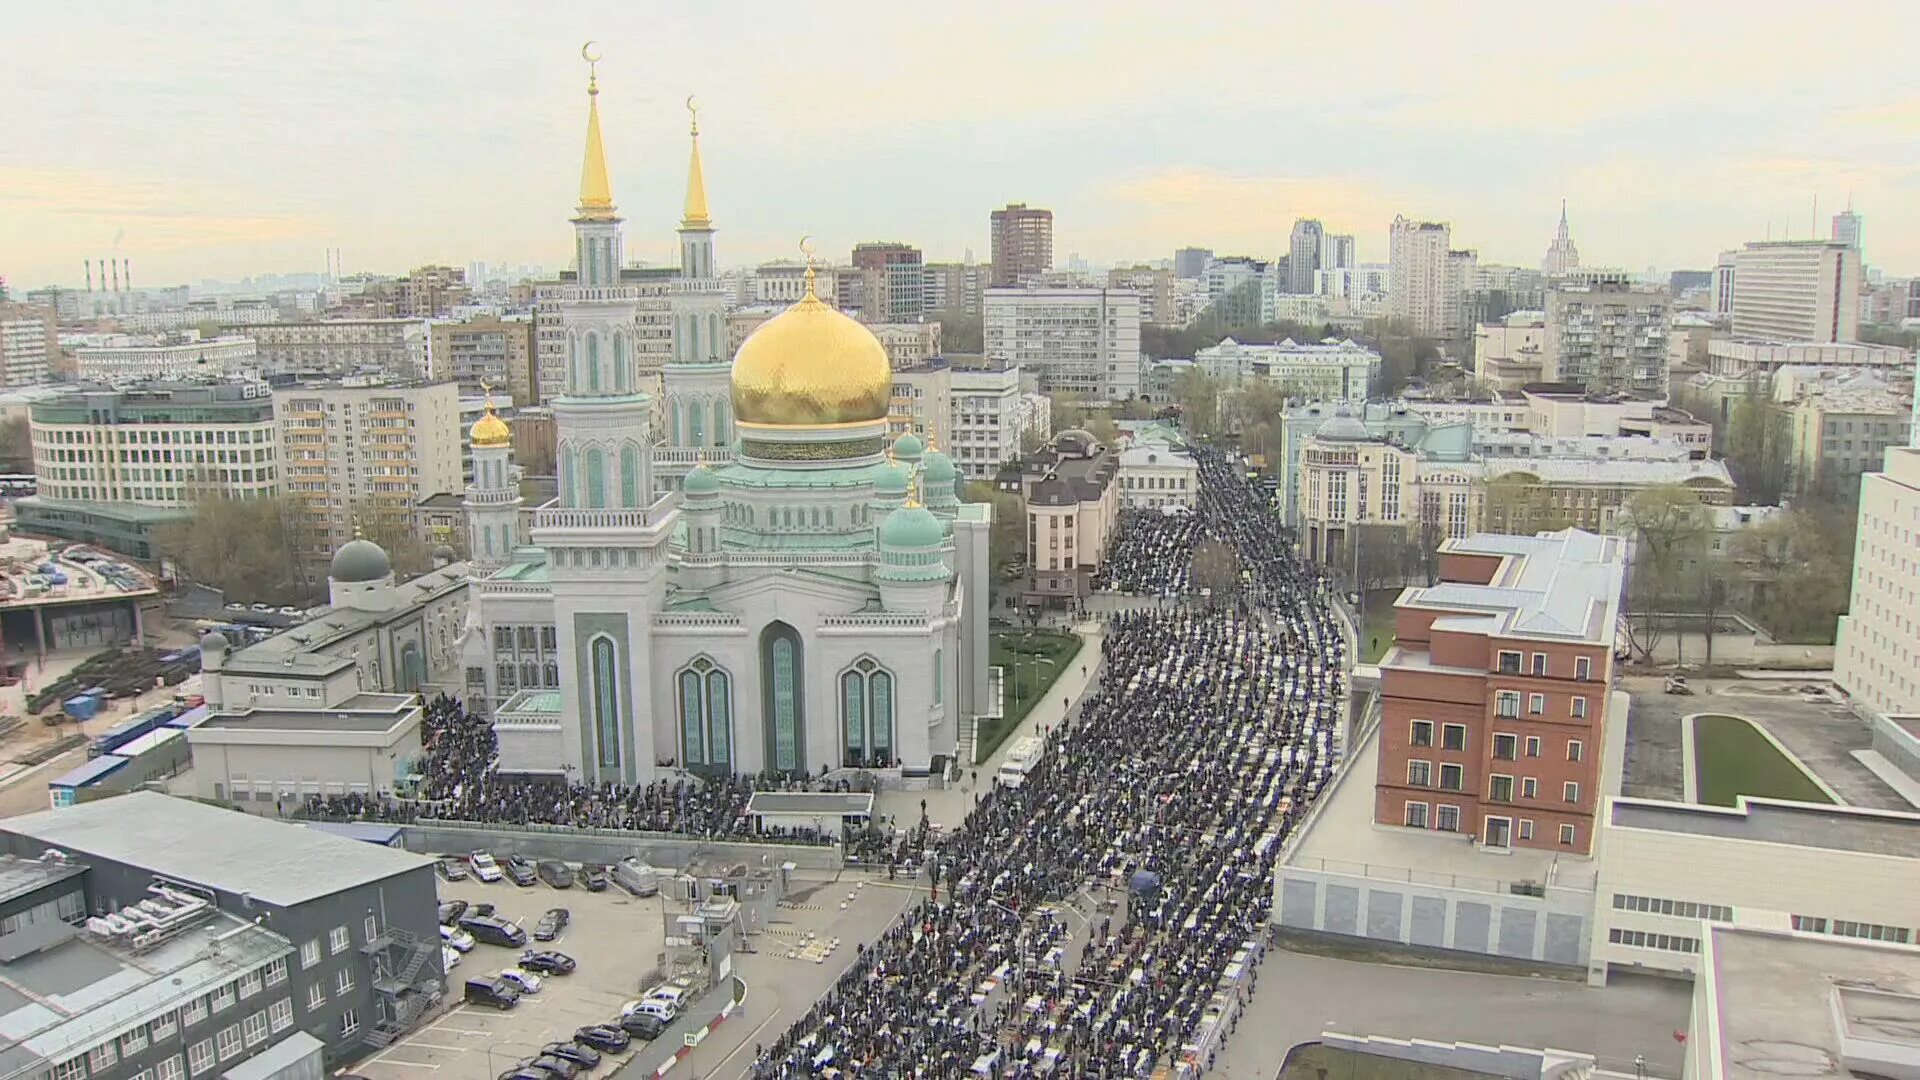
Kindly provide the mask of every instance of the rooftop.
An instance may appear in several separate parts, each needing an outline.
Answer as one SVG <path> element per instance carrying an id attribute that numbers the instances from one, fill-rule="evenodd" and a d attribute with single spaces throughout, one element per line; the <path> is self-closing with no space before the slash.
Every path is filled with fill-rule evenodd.
<path id="1" fill-rule="evenodd" d="M 875 796 L 870 793 L 840 792 L 764 792 L 751 795 L 746 811 L 751 814 L 850 815 L 860 816 L 871 815 Z"/>
<path id="2" fill-rule="evenodd" d="M 80 863 L 55 859 L 29 859 L 12 856 L 0 856 L 0 904 L 29 894 L 40 889 L 84 874 L 87 868 Z"/>
<path id="3" fill-rule="evenodd" d="M 1851 1077 L 1911 1075 L 1912 1062 L 1920 1057 L 1920 949 L 1830 936 L 1709 923 L 1700 974 L 1708 1007 L 1706 1030 L 1695 1030 L 1693 1038 L 1711 1040 L 1704 1048 L 1713 1076 L 1736 1080 L 1760 1080 L 1785 1075 L 1808 1077 Z"/>
<path id="4" fill-rule="evenodd" d="M 141 867 L 182 881 L 237 894 L 249 894 L 272 906 L 290 906 L 432 865 L 426 857 L 349 840 L 281 822 L 153 792 L 141 791 L 0 821 L 0 839 L 17 851 L 22 837 L 80 855 Z"/>
<path id="5" fill-rule="evenodd" d="M 378 612 L 331 606 L 323 608 L 311 619 L 255 644 L 228 654 L 219 670 L 224 674 L 298 675 L 323 677 L 354 666 L 353 657 L 329 655 L 324 650 L 348 640 L 373 627 L 412 615 L 423 605 L 465 587 L 469 581 L 467 563 L 455 563 L 418 576 L 395 586 L 395 608 Z"/>
<path id="6" fill-rule="evenodd" d="M 1608 814 L 1610 827 L 1661 831 L 1868 854 L 1910 857 L 1920 850 L 1920 814 L 1833 805 L 1815 805 L 1741 796 L 1735 808 L 1623 798 L 1612 800 Z"/>
<path id="7" fill-rule="evenodd" d="M 361 693 L 330 709 L 248 709 L 212 714 L 198 730 L 262 730 L 297 731 L 383 732 L 406 722 L 415 708 L 413 694 Z"/>
<path id="8" fill-rule="evenodd" d="M 1442 543 L 1441 555 L 1496 555 L 1503 561 L 1486 585 L 1445 581 L 1433 586 L 1408 588 L 1396 602 L 1396 606 L 1491 617 L 1493 621 L 1472 628 L 1489 635 L 1612 644 L 1624 580 L 1626 549 L 1621 539 L 1568 529 L 1531 536 L 1480 533 Z"/>

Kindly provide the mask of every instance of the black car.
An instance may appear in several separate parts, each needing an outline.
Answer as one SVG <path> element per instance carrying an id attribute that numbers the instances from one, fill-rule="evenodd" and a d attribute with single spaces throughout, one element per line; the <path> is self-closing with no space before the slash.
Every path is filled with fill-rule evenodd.
<path id="1" fill-rule="evenodd" d="M 608 885 L 608 876 L 604 867 L 596 864 L 587 864 L 583 866 L 580 876 L 581 883 L 588 890 L 594 892 L 604 891 Z"/>
<path id="2" fill-rule="evenodd" d="M 636 1012 L 621 1018 L 618 1022 L 619 1027 L 629 1034 L 644 1041 L 650 1041 L 664 1032 L 666 1024 L 657 1017 L 647 1013 Z"/>
<path id="3" fill-rule="evenodd" d="M 545 975 L 568 975 L 576 969 L 576 961 L 566 954 L 551 950 L 529 950 L 523 952 L 518 965 L 525 970 Z"/>
<path id="4" fill-rule="evenodd" d="M 571 1061 L 583 1070 L 591 1069 L 599 1065 L 602 1059 L 601 1054 L 593 1048 L 570 1042 L 554 1042 L 542 1047 L 542 1055 L 556 1057 Z"/>
<path id="5" fill-rule="evenodd" d="M 471 904 L 468 909 L 467 914 L 485 916 L 491 916 L 495 914 L 495 905 L 487 902 L 482 902 Z"/>
<path id="6" fill-rule="evenodd" d="M 506 876 L 518 886 L 527 887 L 533 885 L 536 880 L 534 864 L 523 856 L 514 855 L 508 857 L 503 866 Z"/>
<path id="7" fill-rule="evenodd" d="M 557 1080 L 572 1080 L 582 1070 L 580 1066 L 568 1059 L 543 1054 L 529 1063 L 534 1069 L 541 1070 Z"/>
<path id="8" fill-rule="evenodd" d="M 554 941 L 570 923 L 570 912 L 565 908 L 554 908 L 548 910 L 541 918 L 532 932 L 533 939 L 541 941 Z"/>
<path id="9" fill-rule="evenodd" d="M 630 1045 L 631 1037 L 623 1030 L 615 1025 L 590 1025 L 576 1030 L 574 1040 L 581 1045 L 593 1048 L 604 1053 L 617 1053 L 625 1051 Z"/>
<path id="10" fill-rule="evenodd" d="M 468 880 L 469 874 L 463 861 L 454 857 L 444 857 L 439 860 L 438 869 L 442 879 L 450 881 Z"/>
<path id="11" fill-rule="evenodd" d="M 570 888 L 574 881 L 574 874 L 570 866 L 560 860 L 541 860 L 536 865 L 536 871 L 539 878 L 553 888 L 560 889 Z"/>
<path id="12" fill-rule="evenodd" d="M 469 905 L 464 900 L 455 900 L 441 902 L 438 907 L 438 922 L 444 926 L 453 926 L 467 912 Z"/>

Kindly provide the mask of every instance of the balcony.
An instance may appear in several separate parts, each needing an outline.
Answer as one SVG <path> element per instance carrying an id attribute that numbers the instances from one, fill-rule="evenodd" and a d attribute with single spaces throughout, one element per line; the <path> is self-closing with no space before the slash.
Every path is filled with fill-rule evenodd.
<path id="1" fill-rule="evenodd" d="M 543 507 L 535 511 L 535 529 L 555 528 L 605 530 L 644 529 L 650 524 L 648 510 L 632 509 Z"/>

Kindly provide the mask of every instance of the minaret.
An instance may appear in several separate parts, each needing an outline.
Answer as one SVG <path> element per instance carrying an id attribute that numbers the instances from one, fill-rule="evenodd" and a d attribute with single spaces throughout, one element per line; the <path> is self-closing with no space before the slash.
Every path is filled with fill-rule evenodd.
<path id="1" fill-rule="evenodd" d="M 682 260 L 682 276 L 691 279 L 708 279 L 714 277 L 713 244 L 713 226 L 708 208 L 700 153 L 697 107 L 691 95 L 687 100 L 690 122 L 691 152 L 683 218 L 679 231 Z"/>
<path id="2" fill-rule="evenodd" d="M 620 224 L 613 202 L 603 146 L 597 100 L 597 63 L 590 61 L 589 111 L 577 214 L 573 221 L 576 229 L 578 282 L 581 286 L 610 286 L 618 283 L 623 257 Z"/>
<path id="3" fill-rule="evenodd" d="M 511 464 L 511 431 L 507 423 L 497 416 L 489 390 L 484 415 L 472 425 L 469 433 L 474 479 L 465 491 L 464 504 L 471 565 L 479 577 L 503 565 L 520 544 L 519 523 L 522 500 Z"/>

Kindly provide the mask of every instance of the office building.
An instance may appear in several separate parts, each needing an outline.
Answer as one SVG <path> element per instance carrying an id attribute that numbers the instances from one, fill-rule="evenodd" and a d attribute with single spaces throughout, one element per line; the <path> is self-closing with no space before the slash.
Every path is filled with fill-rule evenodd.
<path id="1" fill-rule="evenodd" d="M 929 447 L 946 450 L 951 458 L 952 397 L 951 392 L 952 368 L 943 361 L 894 368 L 887 420 L 889 440 L 911 433 Z"/>
<path id="2" fill-rule="evenodd" d="M 1860 343 L 1835 343 L 1717 338 L 1707 342 L 1708 374 L 1724 379 L 1743 380 L 1759 375 L 1771 380 L 1784 368 L 1811 366 L 1854 369 L 1879 369 L 1891 372 L 1910 371 L 1914 361 L 1913 353 L 1898 346 Z"/>
<path id="3" fill-rule="evenodd" d="M 1388 305 L 1388 316 L 1405 321 L 1414 333 L 1436 339 L 1464 338 L 1467 328 L 1464 318 L 1463 296 L 1472 279 L 1475 260 L 1471 252 L 1452 250 L 1450 227 L 1444 223 L 1412 221 L 1397 215 L 1390 227 L 1389 247 L 1390 291 Z"/>
<path id="4" fill-rule="evenodd" d="M 10 1046 L 22 1076 L 62 1075 L 100 1080 L 201 1077 L 220 1068 L 233 1077 L 242 1060 L 303 1033 L 321 1044 L 326 1071 L 400 1036 L 444 993 L 433 863 L 428 857 L 151 792 L 135 792 L 5 820 L 0 826 L 0 844 L 15 857 L 82 867 L 87 910 L 101 913 L 68 933 L 66 943 L 12 962 L 42 1003 L 12 1006 L 17 1021 L 45 1024 L 63 1011 L 46 1007 L 48 999 L 88 1000 L 71 986 L 92 984 L 113 1005 L 91 1023 L 68 1021 L 48 1031 L 71 1032 L 33 1066 L 31 1039 Z M 162 924 L 147 930 L 135 913 L 141 900 L 159 900 L 169 913 L 147 912 Z"/>
<path id="5" fill-rule="evenodd" d="M 1863 217 L 1850 208 L 1833 216 L 1831 224 L 1831 241 L 1860 252 L 1863 247 Z"/>
<path id="6" fill-rule="evenodd" d="M 1194 247 L 1176 249 L 1173 262 L 1173 273 L 1176 278 L 1189 280 L 1199 278 L 1214 257 L 1214 252 L 1210 249 Z"/>
<path id="7" fill-rule="evenodd" d="M 1546 314 L 1541 311 L 1515 311 L 1494 322 L 1482 322 L 1475 327 L 1474 376 L 1497 391 L 1518 391 L 1530 384 L 1550 381 L 1547 375 L 1547 335 Z"/>
<path id="8" fill-rule="evenodd" d="M 32 454 L 41 499 L 64 502 L 122 503 L 150 507 L 183 508 L 204 497 L 263 498 L 280 493 L 279 446 L 270 391 L 262 383 L 174 384 L 161 382 L 124 390 L 101 387 L 78 389 L 61 398 L 36 404 L 31 411 Z"/>
<path id="9" fill-rule="evenodd" d="M 460 410 L 458 388 L 453 382 L 424 383 L 350 379 L 275 387 L 272 400 L 280 433 L 283 492 L 303 502 L 317 525 L 307 558 L 324 558 L 351 539 L 374 518 L 401 523 L 410 522 L 413 505 L 430 494 L 461 489 Z"/>
<path id="10" fill-rule="evenodd" d="M 999 287 L 1021 285 L 1053 268 L 1053 216 L 1051 211 L 1010 203 L 1005 208 L 992 211 L 990 218 L 991 244 L 992 286 Z"/>
<path id="11" fill-rule="evenodd" d="M 1025 446 L 1038 446 L 1050 437 L 1051 407 L 1045 395 L 1024 393 L 1021 388 L 1021 370 L 1016 366 L 1001 365 L 987 368 L 953 368 L 950 377 L 951 445 L 946 449 L 963 476 L 971 480 L 991 480 L 1003 465 L 1019 460 Z"/>
<path id="12" fill-rule="evenodd" d="M 925 277 L 922 252 L 917 248 L 901 243 L 861 243 L 852 250 L 851 265 L 864 273 L 866 285 L 862 308 L 863 320 L 872 323 L 910 323 L 920 321 L 926 314 Z"/>
<path id="13" fill-rule="evenodd" d="M 1860 251 L 1838 241 L 1751 241 L 1734 254 L 1731 324 L 1733 336 L 1789 342 L 1846 343 L 1858 339 L 1859 297 L 1863 280 Z"/>
<path id="14" fill-rule="evenodd" d="M 1834 646 L 1835 680 L 1858 707 L 1883 716 L 1915 713 L 1914 703 L 1920 700 L 1920 641 L 1912 628 L 1920 624 L 1920 564 L 1912 556 L 1920 529 L 1920 448 L 1896 447 L 1885 451 L 1883 470 L 1866 474 L 1861 480 L 1850 601 L 1847 613 L 1839 617 Z"/>
<path id="15" fill-rule="evenodd" d="M 1842 498 L 1860 490 L 1861 475 L 1880 467 L 1889 448 L 1910 446 L 1913 397 L 1911 386 L 1898 393 L 1882 381 L 1870 375 L 1829 383 L 1814 383 L 1788 408 L 1788 457 L 1793 491 L 1797 494 L 1819 493 Z"/>
<path id="16" fill-rule="evenodd" d="M 1109 289 L 1133 291 L 1140 296 L 1141 320 L 1144 325 L 1178 325 L 1169 321 L 1175 316 L 1172 296 L 1174 275 L 1170 269 L 1136 265 L 1128 268 L 1116 268 L 1108 271 L 1106 284 Z"/>
<path id="17" fill-rule="evenodd" d="M 1326 235 L 1324 228 L 1318 220 L 1302 218 L 1296 221 L 1291 231 L 1285 292 L 1297 295 L 1313 294 L 1317 271 L 1322 269 L 1321 257 Z"/>
<path id="18" fill-rule="evenodd" d="M 1207 312 L 1220 324 L 1229 326 L 1262 325 L 1275 321 L 1277 295 L 1283 291 L 1283 269 L 1273 262 L 1242 256 L 1228 256 L 1211 260 L 1202 274 Z"/>
<path id="19" fill-rule="evenodd" d="M 1396 601 L 1396 640 L 1380 661 L 1383 710 L 1374 820 L 1379 825 L 1464 834 L 1489 848 L 1547 848 L 1584 856 L 1592 851 L 1616 632 L 1627 561 L 1626 542 L 1570 529 L 1531 537 L 1483 533 L 1444 542 L 1439 549 L 1439 584 L 1406 589 Z"/>
<path id="20" fill-rule="evenodd" d="M 1090 593 L 1093 576 L 1101 565 L 1120 511 L 1117 450 L 1102 445 L 1084 430 L 1072 429 L 1056 433 L 1048 444 L 1022 463 L 1022 485 L 1028 520 L 1028 576 L 1023 601 L 1032 606 L 1072 606 Z"/>
<path id="21" fill-rule="evenodd" d="M 1196 350 L 1192 363 L 1230 390 L 1251 381 L 1267 381 L 1290 396 L 1313 400 L 1364 402 L 1379 376 L 1381 355 L 1350 340 L 1301 344 L 1288 339 L 1272 345 L 1243 344 L 1228 337 L 1216 345 Z"/>
<path id="22" fill-rule="evenodd" d="M 373 318 L 262 324 L 245 327 L 243 333 L 254 340 L 259 364 L 268 375 L 313 373 L 336 374 L 377 371 L 396 378 L 423 378 L 432 368 L 430 327 L 425 319 Z"/>
<path id="23" fill-rule="evenodd" d="M 471 302 L 472 294 L 464 268 L 436 265 L 428 265 L 412 269 L 401 284 L 397 314 L 403 318 L 436 318 L 446 315 L 451 309 Z"/>
<path id="24" fill-rule="evenodd" d="M 1120 451 L 1117 479 L 1123 509 L 1164 509 L 1170 507 L 1183 507 L 1190 510 L 1196 506 L 1199 481 L 1197 463 L 1189 451 L 1184 437 L 1175 429 L 1156 422 L 1143 425 L 1126 434 Z"/>
<path id="25" fill-rule="evenodd" d="M 805 273 L 807 268 L 804 263 L 787 260 L 777 260 L 759 265 L 753 272 L 750 291 L 745 301 L 746 305 L 779 305 L 783 307 L 801 299 L 806 293 Z M 837 295 L 834 289 L 835 275 L 827 272 L 830 268 L 821 267 L 816 275 L 814 286 L 815 295 L 824 301 L 837 304 Z"/>
<path id="26" fill-rule="evenodd" d="M 83 380 L 116 384 L 126 384 L 152 379 L 175 380 L 245 374 L 257 366 L 256 342 L 244 336 L 223 336 L 205 340 L 191 333 L 149 337 L 106 335 L 73 347 L 76 374 Z"/>
<path id="27" fill-rule="evenodd" d="M 1633 285 L 1625 274 L 1566 270 L 1547 298 L 1543 380 L 1579 386 L 1591 392 L 1666 399 L 1668 389 L 1668 346 L 1672 320 L 1671 301 L 1663 289 Z"/>
<path id="28" fill-rule="evenodd" d="M 979 318 L 985 289 L 990 286 L 992 271 L 991 265 L 964 263 L 929 263 L 924 268 L 925 309 L 934 316 L 944 312 L 954 312 L 974 318 Z M 821 298 L 832 300 L 823 294 Z"/>
<path id="29" fill-rule="evenodd" d="M 505 319 L 495 316 L 481 316 L 460 323 L 436 322 L 431 326 L 433 371 L 429 377 L 431 381 L 454 381 L 463 393 L 472 394 L 490 390 L 508 397 L 517 405 L 531 402 L 533 390 L 534 323 L 527 319 Z"/>
<path id="30" fill-rule="evenodd" d="M 1565 276 L 1580 268 L 1580 259 L 1577 247 L 1570 236 L 1566 203 L 1564 199 L 1557 232 L 1542 261 L 1541 272 L 1549 278 Z"/>
<path id="31" fill-rule="evenodd" d="M 47 382 L 59 351 L 56 316 L 52 307 L 0 302 L 0 387 L 17 388 Z"/>
<path id="32" fill-rule="evenodd" d="M 1132 291 L 1095 288 L 992 288 L 986 294 L 983 333 L 984 353 L 991 359 L 1034 373 L 1039 391 L 1050 395 L 1071 394 L 1087 401 L 1123 401 L 1138 395 L 1141 386 L 1140 297 Z"/>
<path id="33" fill-rule="evenodd" d="M 1317 273 L 1324 273 L 1352 268 L 1358 266 L 1356 241 L 1354 235 L 1326 233 L 1323 238 Z"/>

